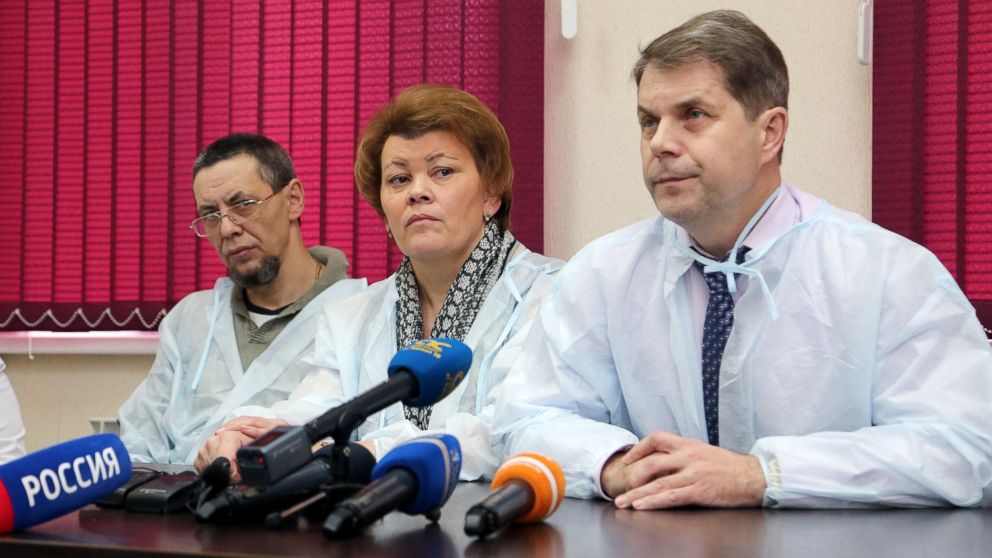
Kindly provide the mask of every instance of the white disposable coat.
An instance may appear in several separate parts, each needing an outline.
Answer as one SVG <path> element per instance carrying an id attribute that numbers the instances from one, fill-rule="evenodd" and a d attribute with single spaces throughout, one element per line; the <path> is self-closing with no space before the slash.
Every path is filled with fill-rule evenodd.
<path id="1" fill-rule="evenodd" d="M 564 262 L 534 253 L 518 244 L 511 254 L 505 270 L 487 297 L 464 341 L 473 351 L 472 367 L 466 379 L 447 397 L 433 406 L 429 426 L 431 432 L 446 432 L 458 438 L 462 448 L 462 480 L 473 480 L 483 476 L 490 477 L 500 463 L 491 449 L 489 439 L 493 409 L 507 371 L 519 354 L 520 346 L 543 298 L 550 289 L 553 277 Z M 387 380 L 387 367 L 396 350 L 396 307 L 398 299 L 394 275 L 370 286 L 366 291 L 326 307 L 318 330 L 313 369 L 290 398 L 267 409 L 255 407 L 238 409 L 235 414 L 281 418 L 293 423 L 304 422 Z M 381 457 L 399 443 L 426 433 L 405 419 L 402 404 L 397 403 L 371 416 L 357 430 L 357 438 L 374 441 L 377 456 Z"/>
<path id="2" fill-rule="evenodd" d="M 9 380 L 5 373 L 5 362 L 0 358 L 0 464 L 20 457 L 25 454 L 25 447 L 24 443 L 25 431 L 17 399 Z"/>
<path id="3" fill-rule="evenodd" d="M 759 457 L 768 484 L 765 505 L 799 506 L 892 505 L 976 505 L 989 501 L 992 478 L 992 354 L 972 307 L 949 274 L 930 252 L 857 216 L 788 187 L 803 208 L 817 208 L 800 223 L 750 252 L 751 268 L 763 274 L 781 317 L 774 321 L 759 283 L 751 280 L 736 304 L 735 321 L 722 361 L 719 392 L 720 446 Z M 707 437 L 701 391 L 701 362 L 685 281 L 693 259 L 674 247 L 675 225 L 658 216 L 608 235 L 588 245 L 563 269 L 504 388 L 506 396 L 496 414 L 492 440 L 504 457 L 528 450 L 549 454 L 565 467 L 569 495 L 589 498 L 599 492 L 596 476 L 608 455 L 658 429 L 705 441 Z"/>
<path id="4" fill-rule="evenodd" d="M 186 296 L 169 312 L 160 325 L 157 355 L 148 376 L 120 409 L 121 436 L 134 461 L 191 464 L 205 441 L 237 407 L 250 404 L 269 405 L 286 398 L 305 376 L 308 366 L 301 360 L 312 353 L 317 322 L 323 305 L 363 290 L 366 285 L 365 279 L 341 279 L 315 297 L 294 317 L 247 369 L 243 369 L 235 335 L 231 295 L 234 284 L 229 278 L 220 278 L 212 290 L 199 291 Z"/>

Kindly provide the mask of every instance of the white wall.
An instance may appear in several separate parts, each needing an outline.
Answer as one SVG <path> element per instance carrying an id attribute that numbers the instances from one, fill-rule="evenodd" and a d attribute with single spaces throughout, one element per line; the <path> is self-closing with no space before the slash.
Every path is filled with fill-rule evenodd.
<path id="1" fill-rule="evenodd" d="M 785 142 L 784 180 L 827 199 L 831 203 L 867 216 L 870 212 L 871 68 L 856 61 L 858 0 L 627 0 L 618 2 L 579 0 L 578 35 L 571 41 L 561 38 L 560 0 L 546 1 L 545 88 L 546 103 L 545 122 L 545 252 L 568 258 L 591 239 L 656 213 L 640 175 L 639 134 L 635 116 L 636 90 L 630 73 L 642 46 L 696 14 L 720 7 L 741 10 L 767 32 L 783 52 L 790 71 L 790 128 Z"/>
<path id="2" fill-rule="evenodd" d="M 870 68 L 858 64 L 855 57 L 858 0 L 769 0 L 735 1 L 671 0 L 580 0 L 578 37 L 569 41 L 560 37 L 560 0 L 546 1 L 545 86 L 546 103 L 545 204 L 546 253 L 567 258 L 593 238 L 654 213 L 654 207 L 641 182 L 634 85 L 629 73 L 641 45 L 699 12 L 722 7 L 742 10 L 758 23 L 782 48 L 791 73 L 790 128 L 786 144 L 784 174 L 787 180 L 842 207 L 867 215 L 870 210 Z M 33 361 L 22 355 L 3 355 L 11 381 L 20 399 L 28 433 L 29 451 L 91 432 L 87 419 L 92 416 L 111 416 L 148 371 L 152 356 L 90 356 L 38 355 Z"/>

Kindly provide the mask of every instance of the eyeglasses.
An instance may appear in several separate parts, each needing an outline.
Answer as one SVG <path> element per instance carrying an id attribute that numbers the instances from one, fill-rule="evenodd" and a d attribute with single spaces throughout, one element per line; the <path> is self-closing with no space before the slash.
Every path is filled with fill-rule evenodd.
<path id="1" fill-rule="evenodd" d="M 222 220 L 225 216 L 235 225 L 243 225 L 259 218 L 261 214 L 263 204 L 269 200 L 279 192 L 276 192 L 261 200 L 255 200 L 249 199 L 237 202 L 226 210 L 212 212 L 192 221 L 189 227 L 198 237 L 206 237 L 214 235 L 219 232 Z"/>

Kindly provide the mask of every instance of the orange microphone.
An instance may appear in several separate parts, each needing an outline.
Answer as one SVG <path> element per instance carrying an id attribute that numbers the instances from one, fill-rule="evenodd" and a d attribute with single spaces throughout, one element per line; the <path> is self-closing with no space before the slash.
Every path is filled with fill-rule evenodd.
<path id="1" fill-rule="evenodd" d="M 542 455 L 533 453 L 523 453 L 510 458 L 496 471 L 492 484 L 493 491 L 484 500 L 466 511 L 465 532 L 470 536 L 485 537 L 511 523 L 525 523 L 541 521 L 557 510 L 564 496 L 565 483 L 562 469 L 555 461 Z"/>

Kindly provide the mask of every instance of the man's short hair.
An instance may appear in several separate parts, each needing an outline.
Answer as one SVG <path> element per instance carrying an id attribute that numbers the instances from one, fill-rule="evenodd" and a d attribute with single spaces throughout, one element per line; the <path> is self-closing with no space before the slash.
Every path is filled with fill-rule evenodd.
<path id="1" fill-rule="evenodd" d="M 452 134 L 470 151 L 486 192 L 501 199 L 501 206 L 493 217 L 505 229 L 509 229 L 512 198 L 513 171 L 507 134 L 495 114 L 476 97 L 462 90 L 440 84 L 418 84 L 404 90 L 376 113 L 363 130 L 356 155 L 355 178 L 359 192 L 384 219 L 380 191 L 382 178 L 381 159 L 383 148 L 388 138 L 394 135 L 407 139 L 415 139 L 433 131 L 446 131 Z"/>
<path id="2" fill-rule="evenodd" d="M 297 176 L 292 161 L 284 149 L 276 142 L 262 135 L 247 133 L 235 133 L 223 137 L 213 142 L 198 155 L 193 166 L 193 179 L 199 171 L 220 162 L 242 155 L 249 155 L 257 162 L 256 168 L 260 179 L 271 187 L 274 194 L 279 192 Z"/>
<path id="3" fill-rule="evenodd" d="M 787 108 L 789 87 L 787 66 L 780 50 L 764 31 L 739 12 L 731 10 L 717 10 L 698 15 L 657 38 L 641 51 L 641 56 L 635 65 L 633 75 L 638 86 L 645 70 L 649 67 L 664 70 L 671 70 L 687 64 L 704 61 L 714 64 L 723 71 L 726 88 L 743 107 L 747 118 L 752 121 L 765 110 L 775 107 Z"/>

